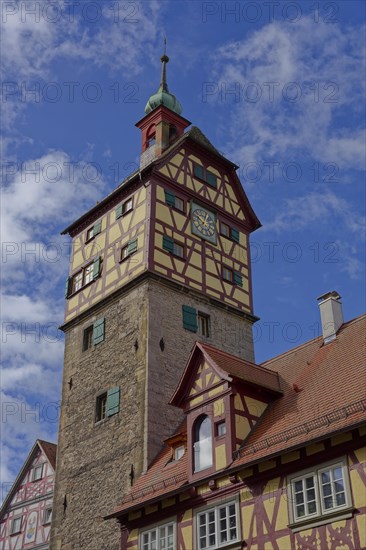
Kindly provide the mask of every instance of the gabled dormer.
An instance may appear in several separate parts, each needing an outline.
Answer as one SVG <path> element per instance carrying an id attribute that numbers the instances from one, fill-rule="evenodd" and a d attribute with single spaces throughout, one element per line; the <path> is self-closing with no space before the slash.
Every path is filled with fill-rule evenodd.
<path id="1" fill-rule="evenodd" d="M 233 460 L 233 453 L 240 447 L 270 403 L 282 395 L 278 373 L 231 355 L 211 346 L 196 342 L 177 388 L 170 402 L 171 405 L 181 408 L 187 416 L 187 435 L 188 473 L 190 482 L 208 476 L 229 466 Z"/>

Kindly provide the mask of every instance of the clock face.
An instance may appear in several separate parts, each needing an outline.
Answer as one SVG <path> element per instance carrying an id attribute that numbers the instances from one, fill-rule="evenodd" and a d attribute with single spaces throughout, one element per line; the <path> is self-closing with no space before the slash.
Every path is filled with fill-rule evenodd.
<path id="1" fill-rule="evenodd" d="M 216 243 L 216 222 L 214 214 L 213 214 L 202 207 L 195 205 L 192 210 L 192 229 L 195 234 L 211 242 Z"/>

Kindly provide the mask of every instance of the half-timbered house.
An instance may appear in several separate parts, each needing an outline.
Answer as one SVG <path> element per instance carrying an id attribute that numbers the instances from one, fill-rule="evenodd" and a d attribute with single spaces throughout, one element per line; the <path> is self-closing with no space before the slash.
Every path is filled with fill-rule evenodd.
<path id="1" fill-rule="evenodd" d="M 338 325 L 331 313 L 333 307 L 340 313 L 337 293 L 329 293 L 322 298 L 324 334 L 258 366 L 204 343 L 196 343 L 170 404 L 185 411 L 185 421 L 165 441 L 159 455 L 108 519 L 117 518 L 121 528 L 121 550 L 202 550 L 221 549 L 282 550 L 329 549 L 360 550 L 366 548 L 366 428 L 365 355 L 363 343 L 366 326 L 366 316 Z"/>
<path id="2" fill-rule="evenodd" d="M 56 445 L 42 440 L 37 440 L 31 450 L 24 464 L 4 501 L 0 511 L 0 550 L 45 550 L 49 548 L 49 543 L 52 513 L 56 460 Z"/>

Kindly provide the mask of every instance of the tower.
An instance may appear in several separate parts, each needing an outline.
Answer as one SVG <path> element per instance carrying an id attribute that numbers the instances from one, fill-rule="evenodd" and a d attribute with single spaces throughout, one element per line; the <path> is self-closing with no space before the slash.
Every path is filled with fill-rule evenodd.
<path id="1" fill-rule="evenodd" d="M 253 360 L 252 324 L 255 320 L 252 309 L 249 234 L 260 226 L 236 175 L 237 166 L 221 155 L 197 127 L 181 116 L 182 108 L 176 97 L 169 92 L 166 77 L 168 55 L 162 55 L 162 77 L 158 91 L 148 99 L 144 117 L 135 125 L 141 130 L 142 142 L 140 167 L 105 198 L 65 229 L 72 239 L 70 274 L 66 284 L 65 355 L 51 547 L 55 549 L 118 549 L 118 527 L 102 521 L 105 510 L 113 508 L 136 477 L 147 468 L 160 449 L 161 442 L 181 420 L 180 412 L 167 405 L 195 341 L 205 341 L 245 359 Z"/>

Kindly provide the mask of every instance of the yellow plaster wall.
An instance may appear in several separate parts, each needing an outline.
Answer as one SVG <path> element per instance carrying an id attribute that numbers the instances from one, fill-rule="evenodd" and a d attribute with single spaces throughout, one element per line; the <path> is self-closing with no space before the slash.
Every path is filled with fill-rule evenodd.
<path id="1" fill-rule="evenodd" d="M 250 427 L 248 419 L 242 416 L 236 415 L 235 416 L 235 422 L 236 438 L 242 440 L 244 440 L 250 431 Z"/>
<path id="2" fill-rule="evenodd" d="M 223 444 L 216 447 L 215 448 L 215 465 L 217 470 L 219 470 L 223 468 L 227 465 L 226 454 L 226 446 L 227 445 Z"/>
<path id="3" fill-rule="evenodd" d="M 254 416 L 256 416 L 260 417 L 268 406 L 267 403 L 263 402 L 260 401 L 251 397 L 246 396 L 245 398 L 245 402 L 250 414 Z"/>

